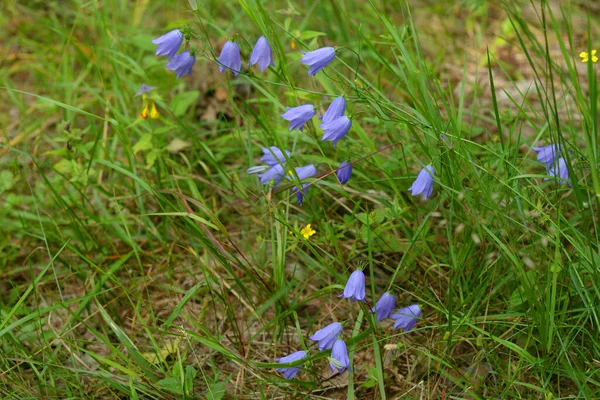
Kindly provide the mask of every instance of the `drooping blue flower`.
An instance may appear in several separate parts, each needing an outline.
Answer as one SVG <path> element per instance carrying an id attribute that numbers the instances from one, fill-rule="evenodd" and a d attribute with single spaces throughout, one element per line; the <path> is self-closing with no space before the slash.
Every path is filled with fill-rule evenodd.
<path id="1" fill-rule="evenodd" d="M 555 144 L 551 144 L 546 146 L 540 147 L 536 147 L 532 148 L 537 152 L 537 159 L 538 161 L 546 164 L 547 169 L 550 169 L 554 162 L 556 158 L 560 153 L 560 146 Z"/>
<path id="2" fill-rule="evenodd" d="M 330 349 L 335 341 L 341 333 L 343 328 L 339 322 L 334 322 L 323 328 L 317 331 L 311 336 L 309 337 L 311 340 L 318 341 L 319 350 L 322 351 L 328 349 Z"/>
<path id="3" fill-rule="evenodd" d="M 307 104 L 305 105 L 299 106 L 291 108 L 287 106 L 287 112 L 281 115 L 284 119 L 290 122 L 289 130 L 300 129 L 298 130 L 302 131 L 304 124 L 308 122 L 315 114 L 315 110 L 311 104 Z"/>
<path id="4" fill-rule="evenodd" d="M 300 360 L 306 358 L 306 351 L 297 351 L 287 356 L 280 358 L 275 358 L 274 360 L 280 363 L 289 363 Z M 283 373 L 286 379 L 293 379 L 297 374 L 302 367 L 302 365 L 297 367 L 277 368 L 276 371 Z"/>
<path id="5" fill-rule="evenodd" d="M 136 94 L 136 96 L 142 95 L 147 93 L 157 88 L 153 86 L 149 86 L 144 83 L 142 83 L 141 87 Z"/>
<path id="6" fill-rule="evenodd" d="M 380 321 L 390 316 L 393 309 L 394 309 L 396 300 L 396 296 L 392 295 L 388 292 L 385 292 L 380 298 L 377 302 L 375 306 L 370 311 L 371 313 L 376 312 L 377 321 Z"/>
<path id="7" fill-rule="evenodd" d="M 329 106 L 325 113 L 318 118 L 324 123 L 328 123 L 339 117 L 343 116 L 346 108 L 346 100 L 342 97 L 337 97 Z"/>
<path id="8" fill-rule="evenodd" d="M 311 164 L 306 166 L 296 168 L 295 172 L 299 180 L 303 180 L 312 177 L 318 173 L 317 169 Z M 292 192 L 296 194 L 298 207 L 302 205 L 304 197 L 307 195 L 310 185 L 311 184 L 306 183 L 301 185 L 301 189 L 296 186 L 292 187 Z M 288 174 L 286 179 L 295 179 L 295 176 L 292 174 Z"/>
<path id="9" fill-rule="evenodd" d="M 431 165 L 426 165 L 419 173 L 416 179 L 413 184 L 408 190 L 411 191 L 412 196 L 416 196 L 422 194 L 424 199 L 426 199 L 432 194 L 434 181 L 433 178 L 435 171 Z"/>
<path id="10" fill-rule="evenodd" d="M 338 179 L 342 185 L 346 184 L 350 179 L 352 175 L 352 164 L 347 162 L 348 161 L 343 161 L 340 165 L 337 170 L 336 174 Z"/>
<path id="11" fill-rule="evenodd" d="M 304 197 L 306 197 L 307 196 L 310 185 L 311 184 L 306 183 L 301 185 L 301 191 L 300 189 L 299 191 L 297 186 L 292 187 L 292 191 L 296 196 L 297 200 L 297 204 L 298 206 L 302 206 Z"/>
<path id="12" fill-rule="evenodd" d="M 279 164 L 276 164 L 265 172 L 261 174 L 258 174 L 259 180 L 261 184 L 265 185 L 269 185 L 272 180 L 274 187 L 278 186 L 281 181 L 285 175 L 285 171 L 283 165 Z"/>
<path id="13" fill-rule="evenodd" d="M 157 38 L 152 40 L 152 43 L 157 44 L 156 56 L 167 56 L 169 60 L 175 56 L 184 40 L 184 36 L 179 29 L 175 29 Z"/>
<path id="14" fill-rule="evenodd" d="M 264 71 L 269 65 L 273 66 L 274 64 L 272 58 L 272 50 L 268 41 L 264 36 L 261 36 L 256 43 L 251 53 L 248 65 L 252 66 L 258 63 L 261 71 Z"/>
<path id="15" fill-rule="evenodd" d="M 308 75 L 314 75 L 331 62 L 335 57 L 336 53 L 334 47 L 324 47 L 313 51 L 307 52 L 303 52 L 304 55 L 300 62 L 308 66 L 309 64 Z"/>
<path id="16" fill-rule="evenodd" d="M 179 78 L 184 75 L 191 74 L 192 70 L 194 64 L 196 59 L 195 55 L 191 54 L 190 51 L 185 51 L 172 57 L 165 67 L 177 73 L 176 74 L 177 78 Z"/>
<path id="17" fill-rule="evenodd" d="M 232 71 L 235 76 L 237 76 L 241 70 L 242 66 L 239 47 L 237 43 L 231 41 L 227 41 L 223 47 L 218 59 L 219 69 L 221 74 L 228 69 Z"/>
<path id="18" fill-rule="evenodd" d="M 284 163 L 286 162 L 286 158 L 283 153 L 279 148 L 275 146 L 269 147 L 262 147 L 263 155 L 259 160 L 271 167 L 275 165 Z M 291 153 L 289 151 L 285 150 L 288 159 Z"/>
<path id="19" fill-rule="evenodd" d="M 273 186 L 277 186 L 281 181 L 285 175 L 285 171 L 284 166 L 286 162 L 286 159 L 283 152 L 276 146 L 262 147 L 263 154 L 260 160 L 267 165 L 256 166 L 250 167 L 246 172 L 249 174 L 253 174 L 258 173 L 260 183 L 264 185 L 273 184 Z M 290 156 L 290 151 L 284 150 L 288 157 Z"/>
<path id="20" fill-rule="evenodd" d="M 346 345 L 344 341 L 339 339 L 333 343 L 331 356 L 330 361 L 330 366 L 332 374 L 337 369 L 339 373 L 343 373 L 346 369 L 350 369 L 350 362 Z"/>
<path id="21" fill-rule="evenodd" d="M 352 122 L 347 116 L 342 116 L 329 122 L 318 125 L 325 131 L 322 140 L 327 141 L 333 141 L 333 146 L 335 147 L 338 141 L 342 139 L 348 132 L 352 126 Z"/>
<path id="22" fill-rule="evenodd" d="M 412 305 L 401 309 L 390 315 L 395 321 L 393 329 L 398 329 L 402 328 L 406 332 L 410 331 L 415 325 L 422 312 L 417 303 Z"/>
<path id="23" fill-rule="evenodd" d="M 348 280 L 343 293 L 339 297 L 347 298 L 353 301 L 364 301 L 366 293 L 365 282 L 365 276 L 362 270 L 355 270 L 351 275 Z"/>
<path id="24" fill-rule="evenodd" d="M 547 170 L 549 176 L 553 177 L 562 178 L 557 180 L 561 184 L 568 183 L 572 187 L 572 183 L 565 181 L 569 179 L 569 174 L 566 162 L 564 158 L 560 157 L 554 165 Z M 549 180 L 549 178 L 545 178 L 544 180 Z"/>

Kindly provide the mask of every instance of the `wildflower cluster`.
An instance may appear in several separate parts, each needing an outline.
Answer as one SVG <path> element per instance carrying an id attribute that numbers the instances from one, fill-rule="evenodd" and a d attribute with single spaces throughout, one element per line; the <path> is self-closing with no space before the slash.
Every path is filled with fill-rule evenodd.
<path id="1" fill-rule="evenodd" d="M 336 368 L 339 373 L 351 368 L 346 342 L 341 338 L 343 327 L 339 322 L 334 322 L 310 335 L 310 339 L 317 342 L 319 351 L 325 351 L 331 349 L 331 356 L 329 360 L 331 372 L 335 373 Z M 393 329 L 403 329 L 406 333 L 414 327 L 423 312 L 417 303 L 393 312 L 396 304 L 396 297 L 386 291 L 380 298 L 370 312 L 375 314 L 378 322 L 391 317 L 394 321 Z M 366 286 L 364 273 L 360 270 L 356 270 L 350 275 L 343 292 L 339 297 L 355 301 L 366 302 Z M 307 357 L 306 351 L 299 351 L 282 358 L 274 359 L 281 363 L 285 363 L 297 361 Z M 295 366 L 287 368 L 278 368 L 277 371 L 283 373 L 285 378 L 294 378 L 302 367 Z"/>
<path id="2" fill-rule="evenodd" d="M 260 184 L 272 189 L 287 181 L 291 182 L 291 191 L 296 197 L 299 207 L 304 202 L 311 184 L 308 180 L 317 176 L 320 171 L 312 164 L 296 167 L 291 160 L 293 156 L 290 151 L 274 146 L 262 147 L 261 165 L 247 168 L 247 174 L 256 174 Z M 194 49 L 179 52 L 184 42 L 189 43 L 192 34 L 188 27 L 173 30 L 153 40 L 157 46 L 156 55 L 168 57 L 167 68 L 175 72 L 178 78 L 191 73 L 196 57 Z M 331 351 L 329 362 L 332 373 L 351 369 L 347 346 L 342 334 L 344 328 L 340 322 L 333 322 L 308 337 L 317 343 L 319 351 Z M 329 105 L 324 113 L 318 117 L 318 126 L 323 132 L 321 141 L 331 141 L 334 148 L 347 136 L 353 125 L 352 118 L 346 115 L 347 99 L 339 95 Z M 370 310 L 378 322 L 391 318 L 394 322 L 393 329 L 401 329 L 406 333 L 413 329 L 423 312 L 417 303 L 396 310 L 396 296 L 386 290 Z M 568 166 L 559 145 L 551 144 L 544 147 L 535 147 L 539 161 L 545 164 L 548 177 L 557 177 L 559 184 L 570 183 Z M 314 104 L 301 104 L 287 107 L 281 118 L 289 123 L 289 131 L 303 132 L 317 114 Z M 216 62 L 222 74 L 229 70 L 235 77 L 242 73 L 243 64 L 239 44 L 229 39 L 224 45 Z M 337 53 L 335 47 L 323 47 L 313 51 L 304 52 L 300 62 L 308 67 L 308 76 L 314 76 L 335 60 Z M 422 195 L 423 199 L 428 199 L 433 195 L 437 169 L 430 163 L 419 163 L 422 167 L 408 191 L 414 196 Z M 249 55 L 248 66 L 258 65 L 261 72 L 275 66 L 271 45 L 265 36 L 260 36 Z M 340 297 L 354 302 L 367 303 L 364 271 L 356 270 L 350 276 Z M 282 364 L 295 364 L 276 368 L 287 379 L 295 378 L 302 367 L 301 361 L 308 357 L 307 351 L 301 350 L 275 360 Z M 336 168 L 336 177 L 342 185 L 348 184 L 353 172 L 353 162 L 344 161 Z M 141 118 L 158 116 L 154 102 L 147 99 L 146 94 L 154 88 L 143 86 L 139 93 L 147 101 Z M 589 56 L 586 52 L 581 53 L 582 61 L 597 62 L 595 49 Z M 309 224 L 299 233 L 308 240 L 315 232 Z"/>

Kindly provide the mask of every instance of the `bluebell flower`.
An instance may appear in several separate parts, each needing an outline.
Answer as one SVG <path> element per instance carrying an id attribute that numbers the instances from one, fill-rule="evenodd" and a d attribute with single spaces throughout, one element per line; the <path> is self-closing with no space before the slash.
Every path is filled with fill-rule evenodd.
<path id="1" fill-rule="evenodd" d="M 337 170 L 336 174 L 338 179 L 342 185 L 346 184 L 350 179 L 352 175 L 352 164 L 347 162 L 348 161 L 343 161 L 340 165 Z"/>
<path id="2" fill-rule="evenodd" d="M 289 363 L 300 360 L 306 358 L 306 351 L 297 351 L 287 356 L 280 358 L 275 358 L 274 360 L 280 363 Z M 283 373 L 286 379 L 293 379 L 297 374 L 302 367 L 301 365 L 297 367 L 277 368 L 276 371 Z"/>
<path id="3" fill-rule="evenodd" d="M 291 108 L 287 106 L 287 112 L 281 115 L 284 119 L 290 122 L 289 130 L 298 129 L 302 131 L 303 127 L 315 114 L 315 110 L 311 104 L 307 104 L 305 105 L 299 106 Z"/>
<path id="4" fill-rule="evenodd" d="M 532 148 L 537 152 L 537 160 L 540 162 L 545 163 L 549 170 L 553 164 L 556 158 L 560 153 L 560 146 L 555 144 L 551 144 L 546 146 L 540 147 L 536 147 Z"/>
<path id="5" fill-rule="evenodd" d="M 385 292 L 380 298 L 377 302 L 375 306 L 370 311 L 371 313 L 376 312 L 377 321 L 380 321 L 390 316 L 393 309 L 394 309 L 396 300 L 396 296 L 392 295 L 388 292 Z"/>
<path id="6" fill-rule="evenodd" d="M 251 53 L 248 65 L 252 66 L 258 63 L 261 71 L 264 71 L 269 65 L 273 66 L 274 64 L 272 58 L 272 50 L 267 39 L 263 36 L 261 36 L 256 43 Z"/>
<path id="7" fill-rule="evenodd" d="M 279 148 L 275 146 L 268 147 L 270 148 L 262 147 L 263 155 L 259 160 L 271 167 L 278 164 L 282 164 L 286 162 L 286 158 L 283 153 Z M 285 150 L 288 159 L 290 155 L 289 151 Z"/>
<path id="8" fill-rule="evenodd" d="M 242 66 L 239 47 L 237 43 L 231 41 L 227 41 L 223 47 L 218 59 L 219 69 L 221 73 L 222 73 L 228 69 L 232 71 L 235 76 L 237 76 L 241 70 Z"/>
<path id="9" fill-rule="evenodd" d="M 184 40 L 184 36 L 179 29 L 175 29 L 157 38 L 152 40 L 152 43 L 157 44 L 156 56 L 167 56 L 169 60 L 175 56 Z"/>
<path id="10" fill-rule="evenodd" d="M 337 369 L 339 373 L 343 373 L 346 369 L 350 369 L 350 362 L 346 345 L 344 341 L 339 339 L 333 343 L 331 356 L 330 361 L 330 366 L 332 374 Z"/>
<path id="11" fill-rule="evenodd" d="M 335 147 L 338 141 L 342 139 L 347 133 L 350 129 L 352 125 L 352 121 L 346 116 L 342 116 L 329 122 L 318 125 L 325 131 L 322 140 L 327 141 L 333 141 L 333 146 Z"/>
<path id="12" fill-rule="evenodd" d="M 308 75 L 314 75 L 331 62 L 335 57 L 336 53 L 334 47 L 324 47 L 313 51 L 307 52 L 303 52 L 304 55 L 300 62 L 308 66 L 309 64 Z"/>
<path id="13" fill-rule="evenodd" d="M 265 172 L 261 174 L 258 174 L 259 179 L 261 184 L 266 185 L 270 184 L 271 181 L 273 181 L 273 186 L 278 186 L 281 181 L 285 175 L 285 171 L 283 166 L 279 164 L 276 164 Z"/>
<path id="14" fill-rule="evenodd" d="M 342 97 L 338 97 L 331 103 L 326 111 L 323 115 L 318 118 L 324 123 L 328 123 L 344 115 L 346 107 L 346 100 Z"/>
<path id="15" fill-rule="evenodd" d="M 434 168 L 430 165 L 428 165 L 420 171 L 416 179 L 413 184 L 408 190 L 411 191 L 412 196 L 416 196 L 422 194 L 424 199 L 426 199 L 432 194 L 434 181 L 433 176 L 435 172 Z"/>
<path id="16" fill-rule="evenodd" d="M 300 189 L 299 191 L 297 186 L 292 187 L 292 191 L 296 196 L 297 200 L 297 204 L 298 206 L 302 206 L 304 197 L 306 197 L 307 196 L 310 185 L 311 184 L 306 183 L 301 185 L 301 191 Z"/>
<path id="17" fill-rule="evenodd" d="M 572 187 L 572 183 L 565 181 L 569 179 L 569 174 L 566 162 L 564 158 L 560 157 L 557 161 L 552 167 L 547 170 L 549 176 L 554 177 L 562 178 L 563 179 L 558 179 L 558 183 L 563 184 L 568 183 Z M 549 180 L 549 178 L 545 178 L 544 180 Z"/>
<path id="18" fill-rule="evenodd" d="M 311 340 L 318 341 L 319 350 L 322 351 L 328 349 L 330 349 L 335 341 L 341 333 L 343 328 L 339 322 L 334 322 L 323 328 L 317 331 L 311 336 L 309 337 Z"/>
<path id="19" fill-rule="evenodd" d="M 312 164 L 305 166 L 296 168 L 295 171 L 298 178 L 301 181 L 317 174 L 318 172 L 316 168 Z M 298 207 L 302 205 L 304 197 L 307 195 L 310 185 L 311 184 L 306 183 L 301 185 L 301 189 L 296 186 L 293 187 L 292 192 L 296 194 Z M 293 174 L 290 173 L 287 175 L 287 179 L 293 179 L 295 178 Z"/>
<path id="20" fill-rule="evenodd" d="M 366 293 L 365 282 L 365 276 L 362 270 L 355 270 L 351 275 L 348 280 L 343 293 L 339 297 L 347 298 L 353 301 L 364 301 Z"/>
<path id="21" fill-rule="evenodd" d="M 149 86 L 144 83 L 142 83 L 141 87 L 136 94 L 136 96 L 143 95 L 157 88 L 153 86 Z"/>
<path id="22" fill-rule="evenodd" d="M 422 311 L 416 303 L 412 305 L 401 309 L 390 315 L 395 321 L 393 329 L 398 329 L 402 328 L 406 332 L 410 331 L 415 325 L 418 319 L 421 315 Z"/>
<path id="23" fill-rule="evenodd" d="M 177 78 L 179 78 L 184 75 L 191 74 L 192 70 L 194 64 L 196 59 L 195 55 L 190 54 L 190 51 L 185 51 L 179 54 L 178 54 L 171 58 L 165 67 L 177 73 L 176 74 Z"/>
<path id="24" fill-rule="evenodd" d="M 285 171 L 284 166 L 286 162 L 286 158 L 281 150 L 275 146 L 272 146 L 268 148 L 262 147 L 263 155 L 260 160 L 266 164 L 266 165 L 250 167 L 246 172 L 250 174 L 258 173 L 259 180 L 261 184 L 266 185 L 270 184 L 272 181 L 274 186 L 277 186 L 281 181 L 285 175 Z M 289 158 L 290 151 L 284 150 Z"/>

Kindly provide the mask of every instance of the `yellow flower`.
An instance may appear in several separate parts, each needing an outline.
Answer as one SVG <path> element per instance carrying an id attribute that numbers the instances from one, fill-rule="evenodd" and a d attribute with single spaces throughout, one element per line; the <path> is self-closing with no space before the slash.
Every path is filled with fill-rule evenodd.
<path id="1" fill-rule="evenodd" d="M 306 239 L 308 239 L 317 232 L 311 228 L 311 224 L 306 224 L 308 225 L 304 228 L 302 228 L 300 232 L 302 236 Z"/>
<path id="2" fill-rule="evenodd" d="M 160 116 L 159 112 L 158 112 L 154 101 L 152 100 L 147 100 L 146 102 L 145 100 L 145 105 L 140 115 L 141 119 L 147 120 L 149 117 L 153 119 L 158 119 Z M 149 114 L 148 109 L 151 105 L 150 113 Z"/>
<path id="3" fill-rule="evenodd" d="M 581 52 L 579 55 L 584 63 L 589 61 L 589 54 L 586 52 Z M 597 50 L 592 50 L 591 53 L 592 58 L 591 59 L 592 62 L 595 63 L 598 61 L 598 57 L 596 56 Z"/>
<path id="4" fill-rule="evenodd" d="M 148 114 L 148 103 L 146 103 L 146 104 L 140 115 L 141 118 L 145 120 L 147 120 L 149 115 Z"/>
<path id="5" fill-rule="evenodd" d="M 155 104 L 153 100 L 150 114 L 150 118 L 154 119 L 158 119 L 160 116 L 160 114 L 158 112 Z"/>

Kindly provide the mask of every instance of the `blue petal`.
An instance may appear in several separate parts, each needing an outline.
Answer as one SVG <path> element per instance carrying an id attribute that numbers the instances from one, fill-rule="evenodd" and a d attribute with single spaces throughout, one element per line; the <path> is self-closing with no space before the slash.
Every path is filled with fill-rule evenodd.
<path id="1" fill-rule="evenodd" d="M 267 40 L 263 35 L 258 40 L 253 49 L 249 61 L 249 65 L 253 65 L 258 63 L 262 72 L 270 65 L 274 65 L 272 59 L 272 50 Z"/>
<path id="2" fill-rule="evenodd" d="M 337 170 L 336 175 L 338 179 L 342 185 L 346 184 L 350 179 L 352 175 L 352 164 L 349 163 L 345 161 L 340 164 L 340 165 Z"/>
<path id="3" fill-rule="evenodd" d="M 339 117 L 343 116 L 346 108 L 346 100 L 342 97 L 338 97 L 331 103 L 327 110 L 322 117 L 320 117 L 323 123 L 328 123 Z"/>
<path id="4" fill-rule="evenodd" d="M 304 57 L 300 61 L 304 64 L 310 66 L 308 71 L 308 75 L 315 75 L 319 71 L 330 63 L 335 57 L 336 53 L 334 47 L 326 47 L 313 51 L 304 53 Z"/>
<path id="5" fill-rule="evenodd" d="M 334 363 L 330 362 L 331 372 L 333 373 L 337 367 L 339 374 L 350 368 L 350 362 L 348 354 L 347 347 L 344 341 L 338 338 L 333 345 L 332 349 L 331 358 L 339 363 L 339 366 L 335 365 Z"/>
<path id="6" fill-rule="evenodd" d="M 396 297 L 392 295 L 387 292 L 385 292 L 377 302 L 375 307 L 370 310 L 370 312 L 376 312 L 377 321 L 380 321 L 384 319 L 389 317 L 395 306 Z"/>
<path id="7" fill-rule="evenodd" d="M 302 130 L 303 125 L 311 119 L 315 114 L 315 110 L 311 104 L 304 105 L 292 108 L 288 107 L 288 111 L 281 115 L 284 119 L 290 121 L 290 125 L 289 130 L 299 129 Z"/>
<path id="8" fill-rule="evenodd" d="M 273 166 L 281 163 L 285 163 L 286 159 L 282 152 L 277 146 L 272 146 L 268 148 L 262 147 L 263 155 L 260 160 L 260 161 L 265 163 L 270 166 Z M 290 152 L 286 150 L 286 153 L 289 158 Z"/>
<path id="9" fill-rule="evenodd" d="M 237 76 L 241 70 L 242 65 L 241 60 L 239 47 L 237 43 L 230 41 L 225 43 L 218 59 L 219 67 L 220 72 L 222 73 L 228 69 L 232 71 L 235 76 Z"/>
<path id="10" fill-rule="evenodd" d="M 272 167 L 264 173 L 258 175 L 261 184 L 266 185 L 270 183 L 272 179 L 276 187 L 279 183 L 285 174 L 284 167 L 278 164 Z"/>
<path id="11" fill-rule="evenodd" d="M 365 278 L 364 273 L 360 270 L 356 270 L 351 274 L 345 287 L 343 293 L 340 297 L 348 298 L 353 301 L 359 300 L 360 301 L 364 301 L 366 292 L 365 285 Z"/>
<path id="12" fill-rule="evenodd" d="M 176 74 L 177 78 L 187 74 L 191 74 L 193 66 L 196 60 L 195 56 L 191 56 L 189 51 L 185 51 L 179 54 L 178 54 L 172 58 L 166 66 L 169 69 L 173 70 Z"/>
<path id="13" fill-rule="evenodd" d="M 152 43 L 157 44 L 156 56 L 168 56 L 168 60 L 174 57 L 181 46 L 184 39 L 183 35 L 178 28 L 163 35 L 158 38 L 152 40 Z"/>
<path id="14" fill-rule="evenodd" d="M 408 307 L 399 310 L 390 316 L 396 320 L 394 325 L 394 329 L 398 329 L 402 328 L 406 332 L 412 329 L 415 325 L 418 319 L 421 315 L 422 311 L 418 305 L 415 304 Z"/>
<path id="15" fill-rule="evenodd" d="M 432 194 L 433 188 L 433 176 L 435 172 L 434 168 L 430 165 L 428 165 L 420 171 L 412 186 L 407 190 L 411 191 L 412 196 L 416 196 L 422 194 L 424 199 L 426 199 Z"/>
<path id="16" fill-rule="evenodd" d="M 337 338 L 341 333 L 343 329 L 342 324 L 335 322 L 317 331 L 311 336 L 309 338 L 312 340 L 318 341 L 320 351 L 331 348 Z"/>

